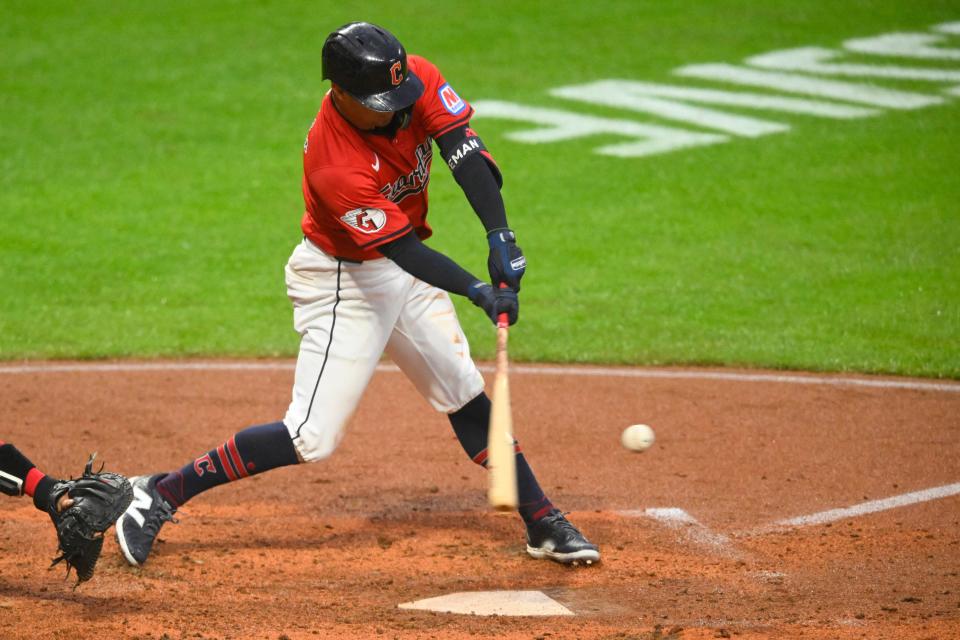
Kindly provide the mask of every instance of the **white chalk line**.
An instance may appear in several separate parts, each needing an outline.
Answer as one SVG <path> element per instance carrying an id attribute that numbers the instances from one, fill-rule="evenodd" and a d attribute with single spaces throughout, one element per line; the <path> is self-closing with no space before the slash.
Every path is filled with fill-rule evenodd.
<path id="1" fill-rule="evenodd" d="M 960 494 L 960 483 L 953 483 L 881 499 L 873 500 L 847 507 L 832 509 L 816 513 L 784 519 L 746 533 L 745 535 L 763 534 L 785 529 L 805 527 L 813 525 L 830 523 L 844 519 L 856 517 L 949 497 Z"/>
<path id="2" fill-rule="evenodd" d="M 888 389 L 900 389 L 960 393 L 960 383 L 932 382 L 912 380 L 903 380 L 825 377 L 732 372 L 685 370 L 666 370 L 585 366 L 511 365 L 511 373 L 525 375 L 539 375 L 652 379 L 699 380 L 716 380 L 740 382 L 762 382 L 832 386 L 849 386 Z M 51 364 L 45 363 L 0 366 L 0 374 L 125 372 L 182 371 L 294 371 L 294 362 L 237 362 L 160 362 Z M 380 372 L 399 372 L 398 366 L 391 364 L 379 364 L 376 369 Z M 485 372 L 493 372 L 493 366 L 484 365 L 479 368 Z"/>
<path id="3" fill-rule="evenodd" d="M 693 543 L 703 546 L 728 554 L 732 553 L 736 554 L 730 538 L 723 534 L 714 532 L 705 526 L 684 510 L 679 508 L 650 508 L 643 510 L 619 511 L 620 515 L 650 517 L 673 529 L 679 530 Z"/>
<path id="4" fill-rule="evenodd" d="M 828 524 L 839 520 L 861 516 L 934 500 L 946 498 L 960 494 L 960 483 L 955 483 L 870 501 L 847 507 L 832 509 L 816 513 L 784 519 L 746 531 L 732 533 L 728 535 L 711 530 L 683 509 L 675 507 L 626 510 L 616 511 L 618 515 L 629 517 L 649 517 L 670 528 L 679 531 L 689 542 L 714 554 L 742 560 L 752 557 L 749 553 L 738 547 L 735 540 L 765 535 L 820 524 Z M 769 576 L 758 574 L 757 579 L 766 580 Z M 786 574 L 776 573 L 777 577 L 782 578 Z"/>
<path id="5" fill-rule="evenodd" d="M 852 505 L 780 520 L 745 531 L 734 533 L 730 536 L 712 531 L 684 510 L 676 507 L 666 508 L 653 508 L 616 511 L 619 515 L 630 517 L 650 517 L 674 529 L 684 530 L 687 538 L 698 545 L 710 547 L 722 551 L 731 552 L 734 548 L 732 537 L 741 538 L 762 535 L 821 524 L 826 524 L 921 503 L 960 495 L 960 483 L 953 483 Z"/>
<path id="6" fill-rule="evenodd" d="M 245 371 L 272 370 L 293 371 L 296 365 L 291 362 L 241 362 L 147 362 L 113 363 L 29 364 L 22 365 L 0 366 L 0 374 L 60 373 L 136 372 L 169 371 Z"/>

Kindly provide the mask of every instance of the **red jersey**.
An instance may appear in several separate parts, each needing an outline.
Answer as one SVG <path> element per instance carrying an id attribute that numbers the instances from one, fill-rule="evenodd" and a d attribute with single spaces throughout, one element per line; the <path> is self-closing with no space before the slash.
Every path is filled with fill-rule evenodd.
<path id="1" fill-rule="evenodd" d="M 422 57 L 409 55 L 408 66 L 424 83 L 424 92 L 414 104 L 409 127 L 397 132 L 393 138 L 357 130 L 337 111 L 328 92 L 305 140 L 303 160 L 304 169 L 303 192 L 306 209 L 301 226 L 306 237 L 328 254 L 352 260 L 366 260 L 384 257 L 375 248 L 401 236 L 413 229 L 422 240 L 433 233 L 426 221 L 428 205 L 427 189 L 433 153 L 432 140 L 455 127 L 466 125 L 473 114 L 473 108 L 458 96 L 434 65 Z"/>

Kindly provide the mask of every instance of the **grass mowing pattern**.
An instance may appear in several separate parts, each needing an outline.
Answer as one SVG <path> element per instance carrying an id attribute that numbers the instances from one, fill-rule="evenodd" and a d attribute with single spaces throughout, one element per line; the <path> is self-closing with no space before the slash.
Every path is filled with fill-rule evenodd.
<path id="1" fill-rule="evenodd" d="M 950 2 L 854 2 L 838 14 L 835 3 L 725 2 L 707 4 L 608 2 L 589 10 L 581 3 L 456 5 L 430 20 L 432 3 L 369 3 L 362 15 L 339 3 L 125 3 L 11 3 L 0 26 L 5 62 L 0 82 L 0 283 L 0 358 L 294 354 L 296 347 L 281 269 L 300 232 L 300 144 L 327 85 L 319 80 L 319 51 L 325 33 L 350 19 L 367 18 L 391 28 L 414 51 L 431 57 L 467 100 L 496 99 L 650 123 L 683 126 L 638 114 L 550 98 L 549 88 L 603 78 L 622 78 L 707 87 L 669 74 L 677 66 L 700 62 L 730 62 L 775 49 L 811 45 L 838 48 L 844 39 L 897 31 L 925 31 L 931 24 L 960 19 Z M 504 138 L 505 133 L 528 125 L 478 118 L 474 123 L 504 169 L 507 210 L 530 262 L 510 355 L 521 360 L 639 364 L 716 364 L 959 377 L 960 365 L 960 182 L 957 178 L 960 108 L 955 98 L 940 106 L 847 122 L 732 108 L 727 111 L 790 124 L 788 133 L 646 158 L 616 160 L 591 153 L 607 136 L 531 147 Z M 486 274 L 482 230 L 443 164 L 436 161 L 431 192 L 433 246 L 449 253 L 477 275 Z M 492 357 L 494 329 L 468 302 L 457 303 L 476 356 Z M 883 80 L 882 86 L 937 93 L 944 85 Z M 878 59 L 889 64 L 954 68 L 944 64 Z"/>

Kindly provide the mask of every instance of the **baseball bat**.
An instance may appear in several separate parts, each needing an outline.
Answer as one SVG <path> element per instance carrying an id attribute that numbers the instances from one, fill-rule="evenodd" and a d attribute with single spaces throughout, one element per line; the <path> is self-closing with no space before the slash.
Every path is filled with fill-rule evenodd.
<path id="1" fill-rule="evenodd" d="M 489 476 L 488 501 L 493 508 L 499 511 L 515 510 L 518 504 L 515 451 L 508 374 L 508 356 L 507 349 L 509 325 L 506 312 L 498 315 L 497 332 L 496 367 L 493 388 L 492 406 L 488 434 L 488 460 L 487 464 Z"/>

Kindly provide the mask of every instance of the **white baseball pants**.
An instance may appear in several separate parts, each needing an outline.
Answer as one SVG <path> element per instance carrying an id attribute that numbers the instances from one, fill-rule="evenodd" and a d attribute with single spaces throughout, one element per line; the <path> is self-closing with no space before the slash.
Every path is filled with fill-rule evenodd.
<path id="1" fill-rule="evenodd" d="M 484 380 L 471 358 L 468 344 L 448 294 L 415 278 L 386 258 L 355 264 L 329 256 L 306 239 L 295 248 L 285 268 L 288 295 L 294 306 L 294 329 L 302 336 L 291 401 L 284 420 L 298 453 L 306 461 L 316 461 L 331 455 L 341 440 L 344 431 L 384 351 L 392 359 L 437 411 L 454 413 L 484 390 Z"/>

